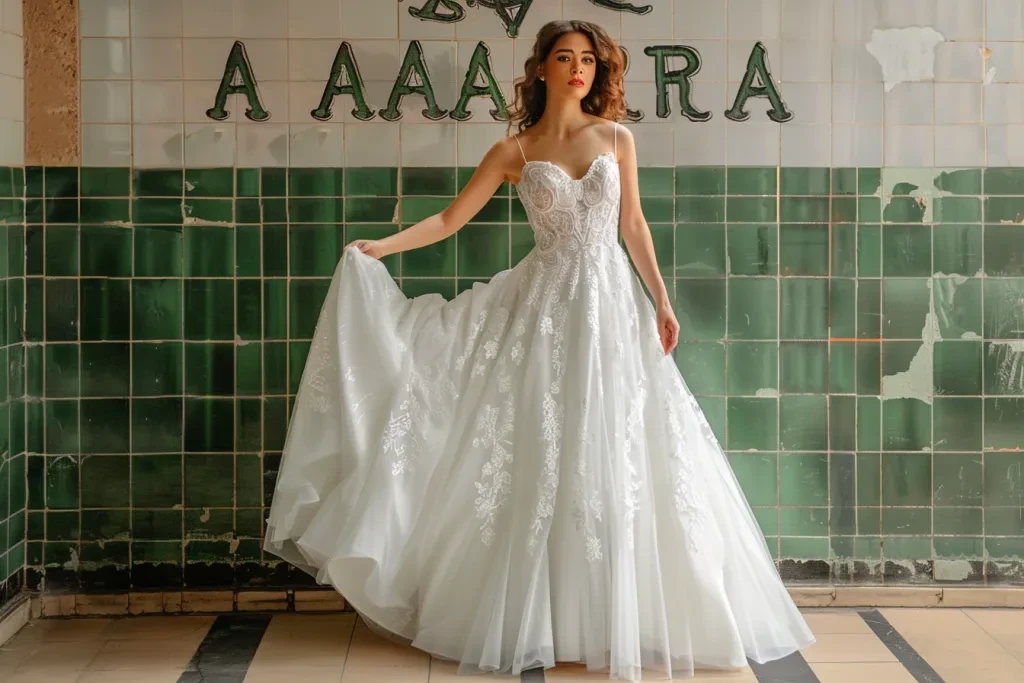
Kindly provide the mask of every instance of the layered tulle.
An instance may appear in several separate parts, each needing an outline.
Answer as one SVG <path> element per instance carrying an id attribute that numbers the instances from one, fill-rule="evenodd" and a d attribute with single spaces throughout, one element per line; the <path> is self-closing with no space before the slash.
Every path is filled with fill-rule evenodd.
<path id="1" fill-rule="evenodd" d="M 580 661 L 620 678 L 691 673 L 695 667 L 731 667 L 778 658 L 812 642 L 810 635 L 777 575 L 759 528 L 706 421 L 672 363 L 658 348 L 653 315 L 621 252 L 601 274 L 609 286 L 569 296 L 569 286 L 542 282 L 558 273 L 531 268 L 530 261 L 446 303 L 441 297 L 404 298 L 383 265 L 350 249 L 343 260 L 326 300 L 294 413 L 267 531 L 267 548 L 337 588 L 367 620 L 424 650 L 462 663 L 462 670 L 512 673 L 561 661 Z"/>
<path id="2" fill-rule="evenodd" d="M 439 296 L 405 298 L 382 264 L 352 249 L 346 252 L 327 295 L 296 403 L 267 528 L 266 548 L 340 591 L 373 627 L 440 657 L 461 662 L 460 671 L 510 673 L 572 660 L 626 679 L 691 674 L 695 668 L 732 668 L 783 657 L 813 640 L 778 576 L 757 523 L 706 420 L 674 365 L 659 347 L 654 312 L 612 233 L 554 234 L 561 224 L 539 211 L 550 205 L 536 194 L 523 197 L 538 233 L 538 248 L 519 265 L 447 302 Z M 579 200 L 580 209 L 563 221 L 593 225 L 585 211 L 608 201 L 611 163 L 576 182 L 553 168 L 533 166 L 539 182 Z"/>

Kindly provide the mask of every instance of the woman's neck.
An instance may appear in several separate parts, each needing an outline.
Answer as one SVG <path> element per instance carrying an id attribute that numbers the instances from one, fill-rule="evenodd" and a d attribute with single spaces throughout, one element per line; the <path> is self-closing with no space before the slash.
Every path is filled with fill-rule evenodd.
<path id="1" fill-rule="evenodd" d="M 582 109 L 579 101 L 571 98 L 566 98 L 559 100 L 547 100 L 543 114 L 536 125 L 537 132 L 547 136 L 552 136 L 560 140 L 569 138 L 587 123 L 587 118 Z"/>

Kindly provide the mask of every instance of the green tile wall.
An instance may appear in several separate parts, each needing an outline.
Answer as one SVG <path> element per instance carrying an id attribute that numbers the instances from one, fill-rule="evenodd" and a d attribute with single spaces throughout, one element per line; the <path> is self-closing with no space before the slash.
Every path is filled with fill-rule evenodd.
<path id="1" fill-rule="evenodd" d="M 24 584 L 26 537 L 26 457 L 25 453 L 24 346 L 22 335 L 24 304 L 24 263 L 20 255 L 24 250 L 24 177 L 22 168 L 0 167 L 0 613 L 8 601 L 21 591 Z"/>
<path id="2" fill-rule="evenodd" d="M 641 168 L 642 201 L 683 327 L 677 360 L 723 443 L 787 580 L 1013 582 L 1024 577 L 1024 169 L 730 168 Z M 27 168 L 23 263 L 20 226 L 8 224 L 7 321 L 8 399 L 0 409 L 26 431 L 28 515 L 16 500 L 26 459 L 13 444 L 5 458 L 6 566 L 15 568 L 25 554 L 30 588 L 108 590 L 194 586 L 286 585 L 306 579 L 260 552 L 262 524 L 283 446 L 289 411 L 320 307 L 342 247 L 352 239 L 387 235 L 443 207 L 473 172 L 465 168 L 234 169 Z M 385 261 L 408 295 L 437 291 L 448 297 L 517 263 L 532 247 L 532 234 L 515 192 L 506 187 L 455 238 Z M 23 289 L 25 345 L 18 343 Z M 24 364 L 27 400 L 16 388 Z"/>

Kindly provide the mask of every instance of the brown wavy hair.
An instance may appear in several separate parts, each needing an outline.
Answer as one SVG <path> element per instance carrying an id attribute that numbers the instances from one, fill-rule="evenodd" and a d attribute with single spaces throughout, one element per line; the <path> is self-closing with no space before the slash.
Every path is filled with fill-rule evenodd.
<path id="1" fill-rule="evenodd" d="M 619 47 L 604 29 L 594 23 L 575 20 L 556 20 L 545 24 L 538 33 L 532 53 L 525 63 L 525 76 L 515 84 L 515 95 L 513 104 L 509 111 L 509 129 L 515 126 L 520 133 L 539 121 L 546 107 L 546 86 L 538 77 L 538 69 L 545 62 L 558 40 L 566 34 L 579 33 L 587 37 L 593 46 L 597 56 L 597 67 L 592 87 L 581 103 L 584 112 L 614 121 L 622 119 L 626 112 L 626 107 L 623 80 L 625 60 Z"/>

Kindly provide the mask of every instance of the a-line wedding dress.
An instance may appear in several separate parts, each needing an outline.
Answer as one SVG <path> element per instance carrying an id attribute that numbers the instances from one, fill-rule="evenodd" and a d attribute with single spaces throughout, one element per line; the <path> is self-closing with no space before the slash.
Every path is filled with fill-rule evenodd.
<path id="1" fill-rule="evenodd" d="M 438 294 L 406 298 L 380 262 L 354 249 L 345 250 L 323 306 L 295 405 L 268 522 L 265 548 L 336 588 L 370 625 L 437 656 L 461 662 L 460 671 L 510 673 L 572 660 L 626 679 L 692 674 L 694 667 L 737 667 L 783 657 L 814 641 L 779 577 L 757 523 L 714 434 L 672 360 L 660 347 L 655 312 L 617 240 L 621 190 L 616 153 L 604 153 L 576 180 L 551 162 L 526 160 L 517 188 L 535 234 L 535 249 L 519 264 L 447 302 Z"/>

